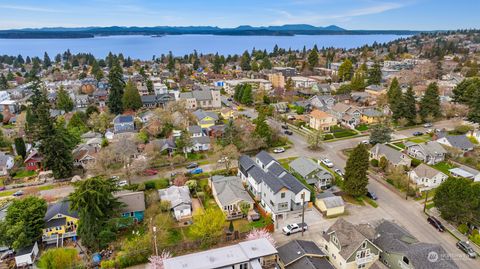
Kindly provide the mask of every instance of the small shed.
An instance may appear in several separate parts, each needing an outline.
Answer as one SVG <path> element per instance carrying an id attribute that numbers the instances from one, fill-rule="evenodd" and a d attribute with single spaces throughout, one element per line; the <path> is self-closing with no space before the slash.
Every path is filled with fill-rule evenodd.
<path id="1" fill-rule="evenodd" d="M 15 261 L 17 268 L 33 265 L 39 253 L 39 249 L 36 241 L 35 244 L 31 246 L 20 249 L 16 251 L 15 260 Z"/>
<path id="2" fill-rule="evenodd" d="M 341 196 L 337 196 L 332 193 L 333 192 L 326 191 L 325 192 L 318 194 L 317 193 L 315 204 L 318 208 L 324 215 L 328 217 L 332 216 L 336 216 L 340 215 L 344 213 L 345 207 L 344 202 Z"/>

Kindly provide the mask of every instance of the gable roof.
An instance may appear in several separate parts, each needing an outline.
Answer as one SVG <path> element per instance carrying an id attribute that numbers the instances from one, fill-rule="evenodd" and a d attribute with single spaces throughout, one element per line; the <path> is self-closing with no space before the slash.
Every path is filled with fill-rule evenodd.
<path id="1" fill-rule="evenodd" d="M 211 179 L 213 185 L 216 192 L 217 199 L 218 199 L 222 206 L 228 205 L 234 203 L 238 201 L 245 201 L 253 204 L 253 200 L 244 188 L 240 178 L 236 176 L 225 177 L 223 176 L 213 176 Z"/>
<path id="2" fill-rule="evenodd" d="M 423 143 L 419 143 L 409 142 L 411 141 L 407 142 L 406 141 L 405 145 L 407 148 L 411 147 L 416 146 L 420 147 L 427 155 L 433 155 L 442 154 L 446 154 L 447 152 L 441 145 L 441 144 L 435 141 L 430 141 Z"/>
<path id="3" fill-rule="evenodd" d="M 364 235 L 365 231 L 360 232 L 360 230 L 356 226 L 340 217 L 329 229 L 328 229 L 324 236 L 327 241 L 331 241 L 329 237 L 331 234 L 335 234 L 341 247 L 339 254 L 345 259 L 348 259 L 352 254 L 365 240 L 369 239 Z M 373 230 L 373 227 L 370 229 Z"/>
<path id="4" fill-rule="evenodd" d="M 370 150 L 377 156 L 384 155 L 386 159 L 390 162 L 394 164 L 398 164 L 399 163 L 403 160 L 402 156 L 409 159 L 409 157 L 404 154 L 403 153 L 392 148 L 384 144 L 377 144 Z"/>
<path id="5" fill-rule="evenodd" d="M 431 178 L 439 174 L 439 173 L 445 175 L 443 176 L 448 176 L 442 172 L 422 163 L 413 170 L 417 176 L 422 177 Z"/>
<path id="6" fill-rule="evenodd" d="M 269 154 L 265 151 L 263 150 L 259 152 L 255 157 L 256 158 L 264 165 L 268 165 L 271 162 L 276 160 Z"/>
<path id="7" fill-rule="evenodd" d="M 44 217 L 44 221 L 48 221 L 53 218 L 60 214 L 78 219 L 79 218 L 78 213 L 77 211 L 71 211 L 70 208 L 70 202 L 67 200 L 63 200 L 49 205 L 48 207 Z"/>
<path id="8" fill-rule="evenodd" d="M 452 147 L 462 149 L 469 149 L 474 147 L 473 143 L 464 135 L 449 135 L 445 136 L 445 138 L 451 145 Z"/>
<path id="9" fill-rule="evenodd" d="M 203 120 L 204 118 L 209 117 L 215 120 L 218 120 L 218 115 L 214 112 L 209 111 L 205 111 L 201 109 L 199 109 L 195 111 L 194 110 L 193 115 L 199 120 Z"/>
<path id="10" fill-rule="evenodd" d="M 123 202 L 126 206 L 121 209 L 122 212 L 130 212 L 145 211 L 145 197 L 144 192 L 140 191 L 136 192 L 126 191 L 119 191 L 114 194 L 115 197 L 118 198 L 118 201 Z"/>
<path id="11" fill-rule="evenodd" d="M 302 156 L 298 158 L 289 163 L 289 165 L 295 172 L 299 174 L 303 177 L 305 177 L 315 171 L 322 169 L 322 167 L 309 158 Z"/>
<path id="12" fill-rule="evenodd" d="M 192 201 L 190 196 L 190 192 L 188 188 L 188 186 L 180 186 L 182 187 L 174 186 L 170 186 L 169 188 L 165 189 L 158 190 L 159 196 L 160 196 L 160 200 L 169 201 L 170 203 L 170 208 L 174 208 L 180 205 L 186 204 L 191 205 Z"/>
<path id="13" fill-rule="evenodd" d="M 334 117 L 328 113 L 325 112 L 317 109 L 316 109 L 314 110 L 310 113 L 311 118 L 312 117 L 318 119 L 322 119 L 332 117 Z"/>
<path id="14" fill-rule="evenodd" d="M 319 268 L 327 269 L 334 268 L 328 261 L 325 254 L 313 241 L 299 240 L 293 240 L 280 247 L 277 248 L 279 257 L 287 269 L 296 268 L 303 268 L 307 269 L 312 268 L 314 269 Z M 319 263 L 323 266 L 318 267 Z"/>
<path id="15" fill-rule="evenodd" d="M 134 119 L 132 115 L 119 115 L 114 118 L 114 124 L 131 123 L 135 122 L 134 121 Z"/>

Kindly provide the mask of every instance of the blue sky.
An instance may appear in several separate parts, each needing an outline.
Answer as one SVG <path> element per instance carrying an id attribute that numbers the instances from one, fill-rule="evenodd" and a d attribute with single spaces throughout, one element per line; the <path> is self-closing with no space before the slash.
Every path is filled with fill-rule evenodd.
<path id="1" fill-rule="evenodd" d="M 302 23 L 323 26 L 334 24 L 349 29 L 398 29 L 421 30 L 480 28 L 480 19 L 478 15 L 480 8 L 480 0 L 303 0 L 148 0 L 16 0 L 0 0 L 0 29 L 53 27 L 108 26 L 116 25 L 125 26 L 152 26 L 165 25 L 176 26 L 199 25 L 210 25 L 224 27 L 235 27 L 239 25 L 277 25 Z"/>

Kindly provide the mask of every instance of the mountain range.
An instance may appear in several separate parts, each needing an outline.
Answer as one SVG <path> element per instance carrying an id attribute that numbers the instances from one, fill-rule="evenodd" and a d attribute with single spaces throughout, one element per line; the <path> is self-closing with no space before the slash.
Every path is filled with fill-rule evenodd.
<path id="1" fill-rule="evenodd" d="M 247 35 L 251 36 L 256 35 L 279 36 L 308 35 L 325 35 L 380 34 L 389 34 L 408 35 L 417 33 L 420 31 L 396 30 L 348 30 L 335 25 L 323 27 L 319 27 L 306 24 L 290 24 L 279 26 L 264 26 L 256 27 L 248 25 L 242 25 L 235 28 L 223 28 L 212 26 L 177 26 L 129 27 L 118 26 L 102 27 L 89 27 L 67 28 L 62 27 L 42 28 L 31 28 L 4 30 L 0 30 L 0 38 L 11 38 L 15 39 L 26 38 L 91 38 L 97 36 L 126 35 L 150 35 L 154 36 L 169 35 L 196 34 L 229 35 Z"/>

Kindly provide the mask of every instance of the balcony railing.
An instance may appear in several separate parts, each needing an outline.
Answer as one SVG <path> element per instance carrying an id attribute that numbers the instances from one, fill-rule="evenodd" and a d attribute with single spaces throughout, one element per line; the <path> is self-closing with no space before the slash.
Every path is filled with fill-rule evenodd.
<path id="1" fill-rule="evenodd" d="M 54 234 L 50 236 L 42 236 L 42 241 L 44 242 L 48 242 L 57 241 L 59 237 L 62 237 L 62 234 Z M 71 232 L 67 232 L 63 234 L 63 238 L 69 238 L 77 235 L 75 230 Z"/>
<path id="2" fill-rule="evenodd" d="M 360 258 L 356 258 L 356 262 L 358 265 L 368 263 L 373 261 L 374 257 L 373 255 L 371 255 L 364 257 Z"/>

